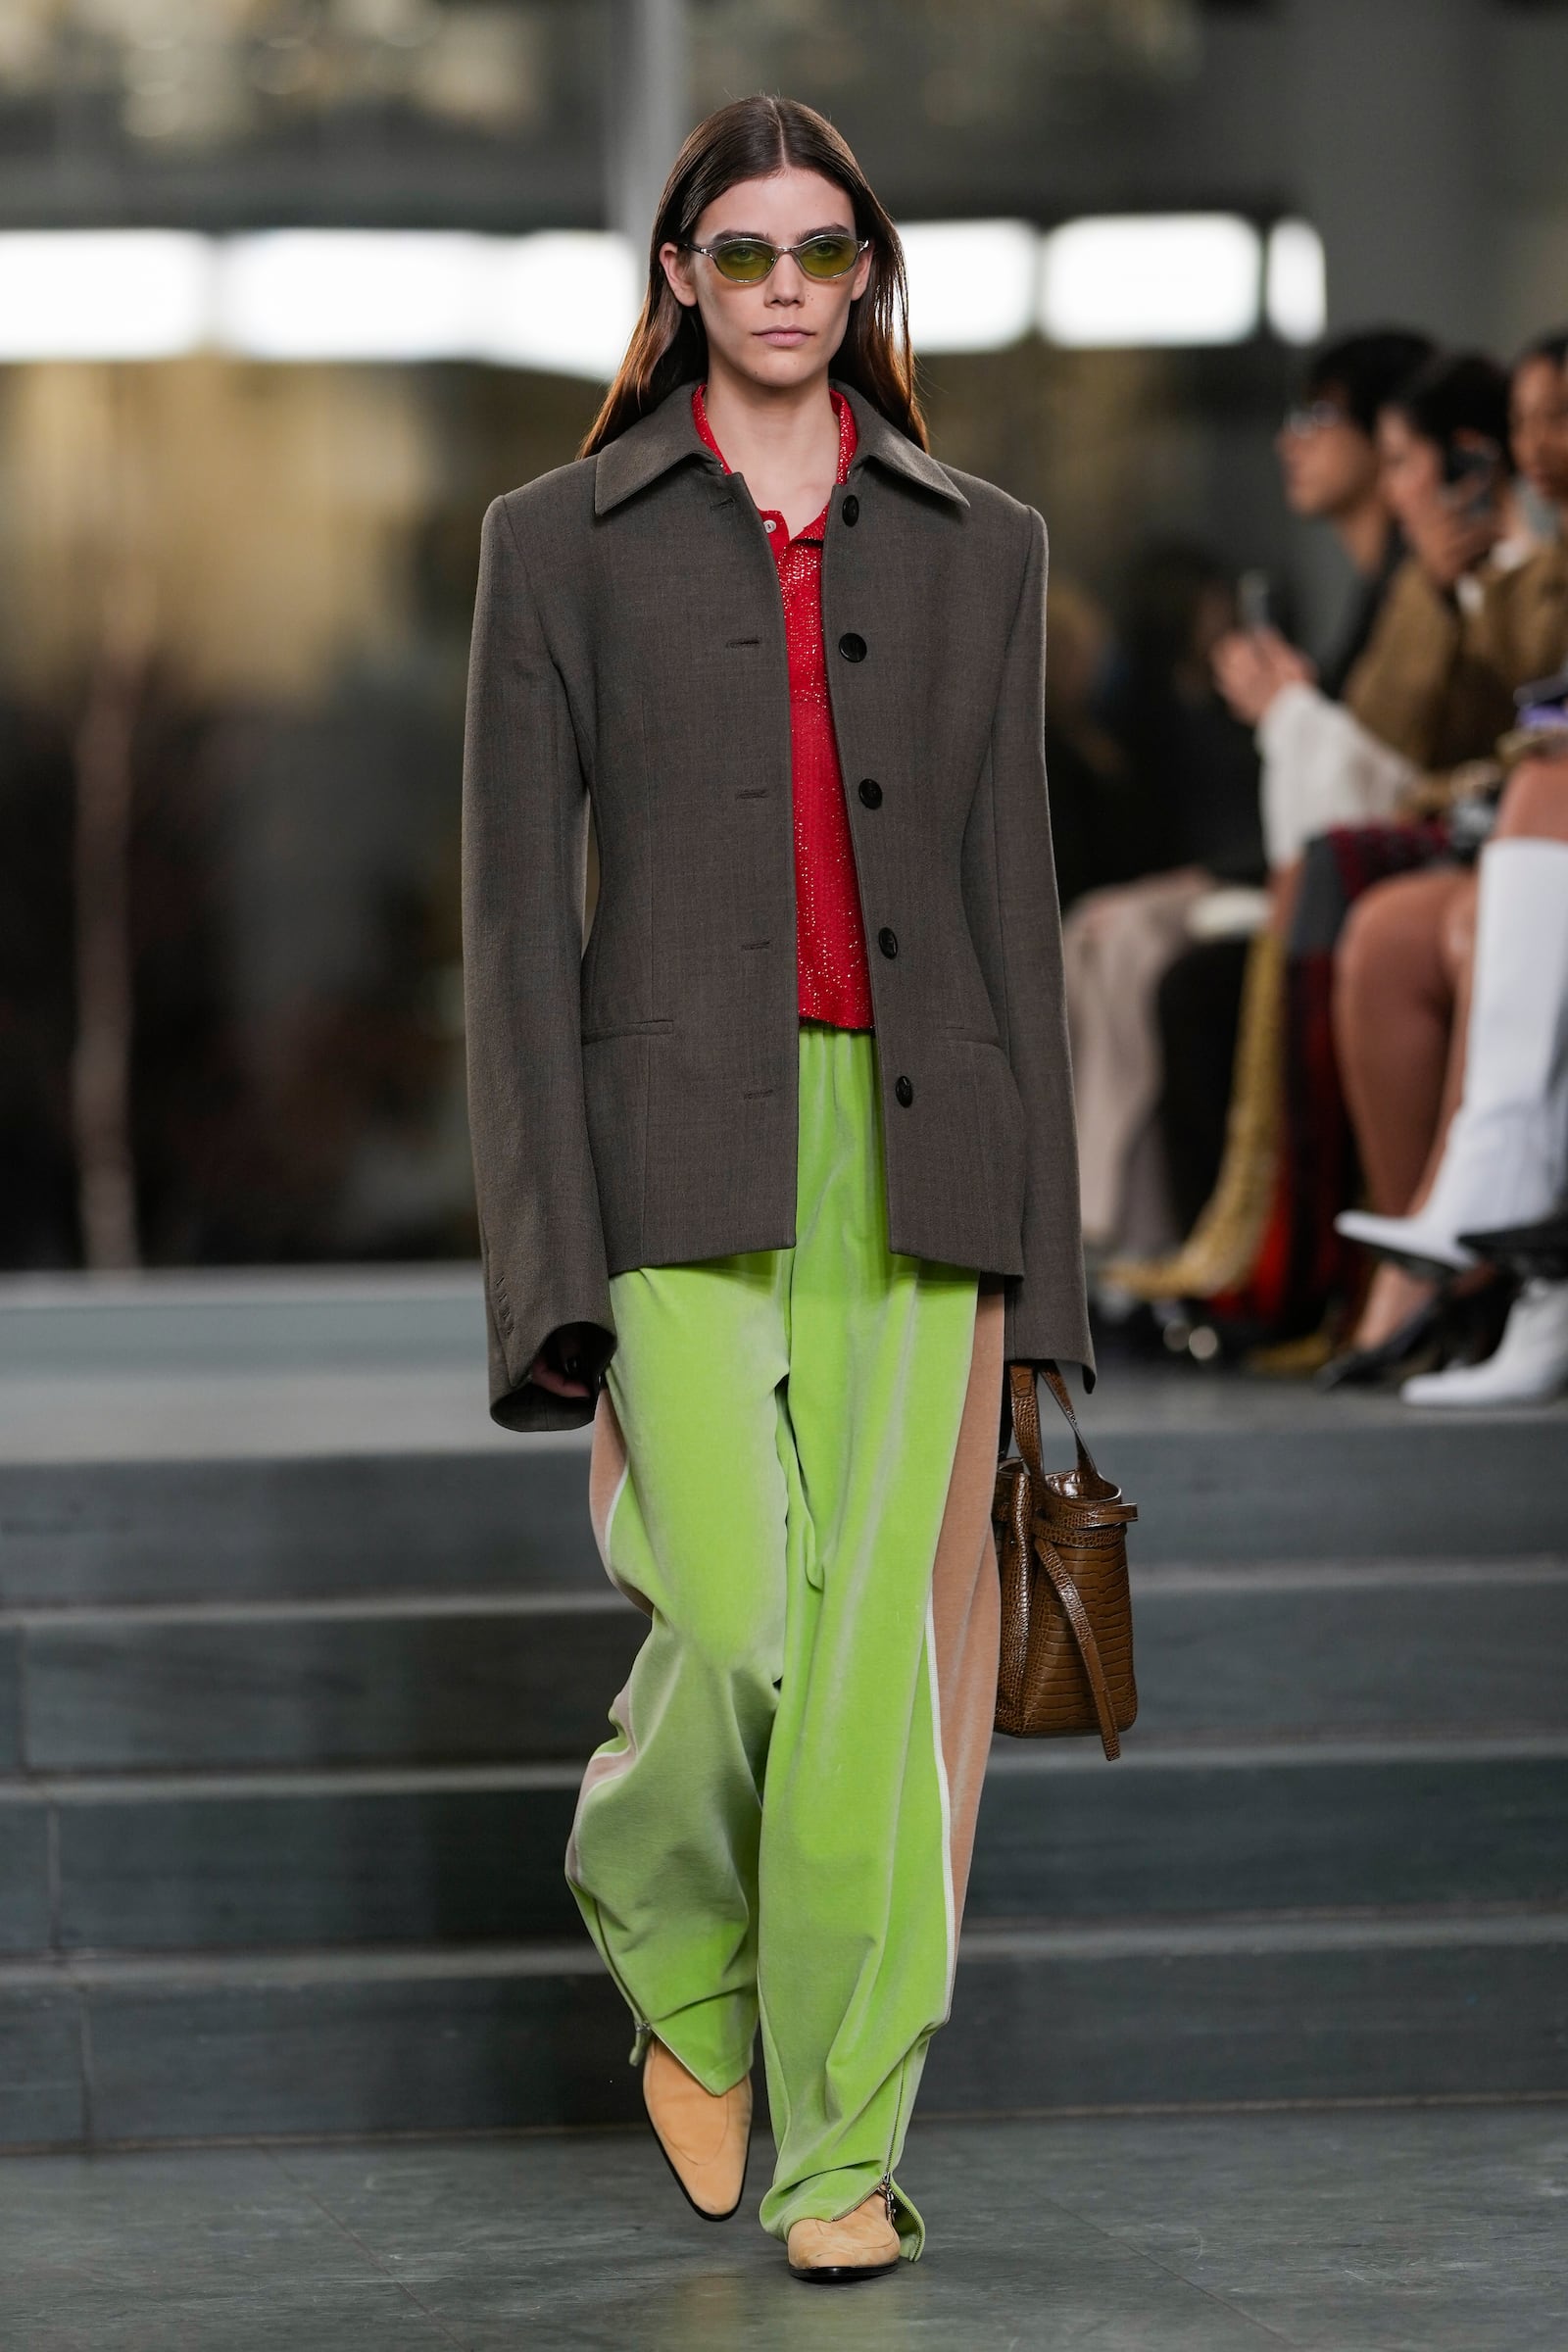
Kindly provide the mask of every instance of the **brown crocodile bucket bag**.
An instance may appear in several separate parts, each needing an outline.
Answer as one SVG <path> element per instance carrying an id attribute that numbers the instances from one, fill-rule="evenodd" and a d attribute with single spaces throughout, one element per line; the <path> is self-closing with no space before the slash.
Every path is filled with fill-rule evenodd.
<path id="1" fill-rule="evenodd" d="M 1125 1529 L 1138 1512 L 1098 1470 L 1079 1430 L 1065 1384 L 1054 1363 L 1041 1373 L 1072 1429 L 1078 1453 L 1074 1470 L 1044 1472 L 1034 1370 L 1024 1364 L 1008 1367 L 1010 1407 L 1018 1451 L 999 1463 L 992 1510 L 1001 1582 L 1002 1623 L 996 1729 L 1016 1737 L 1060 1737 L 1098 1732 L 1107 1760 L 1119 1755 L 1119 1733 L 1133 1724 L 1137 1707 Z"/>

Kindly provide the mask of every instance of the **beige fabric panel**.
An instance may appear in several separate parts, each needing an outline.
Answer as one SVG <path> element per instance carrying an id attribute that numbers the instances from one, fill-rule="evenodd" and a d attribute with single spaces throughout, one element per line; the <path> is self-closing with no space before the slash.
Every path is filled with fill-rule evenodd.
<path id="1" fill-rule="evenodd" d="M 628 1451 L 608 1386 L 600 1390 L 596 1404 L 589 1475 L 589 1515 L 598 1549 L 611 1583 L 650 1618 L 654 1612 L 645 1595 L 627 1583 L 612 1567 L 609 1554 L 611 1523 L 627 1476 Z"/>

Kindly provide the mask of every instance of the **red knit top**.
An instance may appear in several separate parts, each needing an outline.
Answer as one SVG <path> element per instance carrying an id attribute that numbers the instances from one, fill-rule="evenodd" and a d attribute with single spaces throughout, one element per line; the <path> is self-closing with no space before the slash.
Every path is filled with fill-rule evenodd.
<path id="1" fill-rule="evenodd" d="M 828 698 L 821 603 L 822 543 L 829 510 L 826 504 L 819 514 L 792 539 L 781 512 L 761 511 L 779 576 L 784 612 L 790 693 L 799 1014 L 845 1028 L 871 1029 L 874 1025 L 864 932 L 840 762 Z M 838 484 L 845 482 L 858 441 L 853 412 L 841 394 L 831 392 L 839 423 Z M 707 418 L 703 384 L 694 385 L 693 412 L 700 437 L 730 472 Z"/>

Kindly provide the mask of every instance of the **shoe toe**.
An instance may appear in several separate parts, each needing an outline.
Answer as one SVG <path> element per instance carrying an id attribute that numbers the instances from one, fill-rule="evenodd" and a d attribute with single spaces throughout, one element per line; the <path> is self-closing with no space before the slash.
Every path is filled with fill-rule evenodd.
<path id="1" fill-rule="evenodd" d="M 718 2096 L 708 2091 L 661 2042 L 651 2041 L 644 2062 L 644 2099 L 651 2126 L 675 2179 L 694 2209 L 707 2220 L 729 2219 L 743 2195 L 754 2099 L 749 2076 Z"/>
<path id="2" fill-rule="evenodd" d="M 835 2220 L 805 2219 L 792 2225 L 788 2236 L 788 2257 L 791 2270 L 798 2277 L 833 2282 L 873 2276 L 892 2270 L 900 2262 L 902 2250 L 897 2231 L 888 2221 L 883 2198 L 878 2191 L 847 2215 Z"/>

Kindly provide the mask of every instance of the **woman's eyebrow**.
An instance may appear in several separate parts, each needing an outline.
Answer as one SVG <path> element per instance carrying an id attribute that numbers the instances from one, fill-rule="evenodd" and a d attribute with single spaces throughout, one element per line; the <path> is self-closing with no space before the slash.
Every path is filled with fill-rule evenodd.
<path id="1" fill-rule="evenodd" d="M 768 232 L 760 229 L 727 227 L 716 230 L 711 241 L 730 237 L 752 239 L 772 244 L 780 242 Z M 814 236 L 825 234 L 855 235 L 853 226 L 842 221 L 835 221 L 814 226 L 804 231 L 794 242 L 804 242 Z"/>

